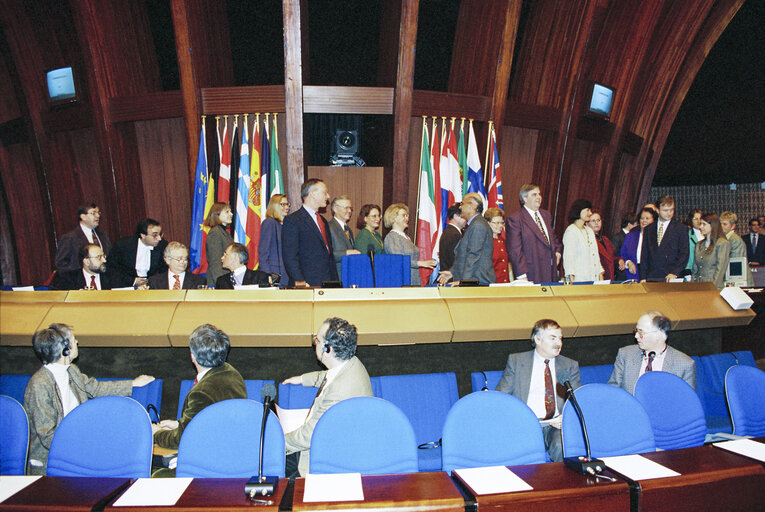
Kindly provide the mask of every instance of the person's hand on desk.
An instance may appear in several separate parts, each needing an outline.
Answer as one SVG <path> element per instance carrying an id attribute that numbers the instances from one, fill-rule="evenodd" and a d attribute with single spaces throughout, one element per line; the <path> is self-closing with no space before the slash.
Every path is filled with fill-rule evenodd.
<path id="1" fill-rule="evenodd" d="M 134 379 L 132 383 L 133 388 L 134 387 L 141 387 L 146 385 L 150 383 L 156 379 L 152 376 L 146 375 L 140 375 Z"/>
<path id="2" fill-rule="evenodd" d="M 282 383 L 285 384 L 302 385 L 302 380 L 301 376 L 294 376 L 284 380 Z"/>
<path id="3" fill-rule="evenodd" d="M 441 271 L 437 279 L 438 283 L 442 285 L 446 285 L 453 277 L 452 273 L 447 270 L 443 270 L 445 271 Z"/>
<path id="4" fill-rule="evenodd" d="M 178 421 L 174 420 L 163 420 L 158 423 L 152 423 L 152 435 L 159 431 L 164 430 L 175 430 L 179 425 Z"/>

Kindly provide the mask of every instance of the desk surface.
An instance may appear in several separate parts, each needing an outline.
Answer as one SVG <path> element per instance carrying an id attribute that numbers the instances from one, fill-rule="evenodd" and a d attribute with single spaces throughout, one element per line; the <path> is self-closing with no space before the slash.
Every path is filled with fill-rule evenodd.
<path id="1" fill-rule="evenodd" d="M 62 477 L 42 477 L 4 501 L 0 505 L 0 511 L 6 512 L 15 511 L 90 511 L 97 507 L 101 507 L 129 485 L 132 480 L 124 478 L 84 478 Z"/>

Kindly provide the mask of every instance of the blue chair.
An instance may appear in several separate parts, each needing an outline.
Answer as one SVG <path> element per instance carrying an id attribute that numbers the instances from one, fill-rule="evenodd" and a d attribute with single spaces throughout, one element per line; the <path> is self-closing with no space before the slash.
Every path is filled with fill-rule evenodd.
<path id="1" fill-rule="evenodd" d="M 751 351 L 738 351 L 729 353 L 714 354 L 700 357 L 692 356 L 696 363 L 697 381 L 696 389 L 705 411 L 708 433 L 715 433 L 719 432 L 732 433 L 732 428 L 725 396 L 725 376 L 728 369 L 736 365 L 744 365 L 752 367 L 757 367 Z"/>
<path id="2" fill-rule="evenodd" d="M 278 388 L 278 403 L 281 408 L 288 409 L 306 409 L 310 408 L 315 398 L 318 391 L 317 387 L 288 384 L 279 383 Z"/>
<path id="3" fill-rule="evenodd" d="M 248 399 L 258 401 L 262 401 L 261 392 L 262 389 L 265 384 L 275 385 L 273 380 L 260 380 L 250 379 L 248 380 L 244 380 Z M 180 384 L 179 396 L 177 414 L 177 419 L 180 419 L 182 414 L 183 406 L 186 396 L 193 386 L 193 380 L 182 380 Z"/>
<path id="4" fill-rule="evenodd" d="M 31 377 L 31 375 L 0 374 L 0 395 L 4 395 L 13 398 L 23 406 L 25 389 Z"/>
<path id="5" fill-rule="evenodd" d="M 215 478 L 248 478 L 258 473 L 260 428 L 262 423 L 263 404 L 250 399 L 231 399 L 212 404 L 201 411 L 188 423 L 183 433 L 179 444 L 176 477 Z M 265 427 L 263 474 L 285 477 L 285 444 L 284 435 L 278 418 L 270 411 Z"/>
<path id="6" fill-rule="evenodd" d="M 449 472 L 455 469 L 486 466 L 532 464 L 545 463 L 546 455 L 541 425 L 535 415 L 525 403 L 512 395 L 495 391 L 478 391 L 470 394 L 460 399 L 448 413 L 444 426 L 442 440 L 443 470 Z"/>
<path id="7" fill-rule="evenodd" d="M 372 474 L 386 474 L 413 473 L 418 471 L 417 448 L 413 429 L 404 413 L 392 403 L 376 397 L 356 397 L 339 402 L 328 409 L 317 422 L 311 439 L 309 473 L 343 473 L 356 472 L 367 475 Z"/>
<path id="8" fill-rule="evenodd" d="M 647 372 L 637 380 L 634 396 L 642 405 L 649 417 L 657 448 L 664 450 L 700 446 L 704 444 L 706 433 L 706 423 L 703 409 L 700 400 L 691 386 L 681 378 L 669 373 L 661 371 Z"/>
<path id="9" fill-rule="evenodd" d="M 159 421 L 159 416 L 161 409 L 163 379 L 156 379 L 145 386 L 132 388 L 131 398 L 139 402 L 147 411 L 152 421 Z M 100 378 L 99 381 L 133 380 L 131 379 L 107 378 Z"/>
<path id="10" fill-rule="evenodd" d="M 20 403 L 12 397 L 0 395 L 0 475 L 24 475 L 25 473 L 28 452 L 29 434 L 28 419 L 25 411 Z"/>
<path id="11" fill-rule="evenodd" d="M 580 366 L 580 375 L 582 384 L 601 383 L 606 384 L 613 372 L 614 365 L 612 364 L 602 365 Z"/>
<path id="12" fill-rule="evenodd" d="M 379 254 L 374 256 L 376 287 L 399 287 L 411 284 L 410 263 L 410 257 L 402 255 Z M 343 286 L 347 288 L 353 285 L 363 288 L 372 287 L 375 283 L 372 278 L 372 267 L 368 254 L 343 256 L 341 260 L 341 271 Z"/>
<path id="13" fill-rule="evenodd" d="M 575 395 L 582 410 L 589 437 L 592 457 L 601 457 L 652 452 L 656 449 L 655 440 L 648 415 L 635 397 L 623 389 L 606 384 L 595 383 L 582 386 L 575 391 Z M 562 423 L 562 438 L 565 457 L 578 456 L 586 454 L 581 427 L 574 409 L 570 400 L 564 405 Z"/>
<path id="14" fill-rule="evenodd" d="M 145 409 L 136 401 L 129 397 L 108 396 L 91 399 L 81 404 L 71 411 L 61 422 L 56 430 L 51 444 L 47 468 L 47 476 L 104 477 L 137 478 L 150 477 L 153 442 L 150 419 Z"/>
<path id="15" fill-rule="evenodd" d="M 441 373 L 371 377 L 371 382 L 374 395 L 394 404 L 402 410 L 409 420 L 414 430 L 418 449 L 419 471 L 441 471 L 441 456 L 440 439 L 447 414 L 459 397 L 456 375 L 452 372 Z"/>
<path id="16" fill-rule="evenodd" d="M 485 390 L 495 390 L 501 378 L 503 372 L 501 369 L 496 371 L 489 371 L 475 372 L 471 373 L 471 383 L 473 392 Z"/>
<path id="17" fill-rule="evenodd" d="M 725 380 L 725 390 L 733 427 L 733 434 L 744 436 L 765 436 L 765 372 L 756 368 L 741 365 L 731 367 L 727 372 Z"/>

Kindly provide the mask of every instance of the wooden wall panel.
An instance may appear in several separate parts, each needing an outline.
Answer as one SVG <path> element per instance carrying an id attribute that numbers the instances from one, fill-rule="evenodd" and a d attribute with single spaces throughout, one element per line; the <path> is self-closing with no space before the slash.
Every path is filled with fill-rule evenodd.
<path id="1" fill-rule="evenodd" d="M 504 212 L 511 213 L 521 208 L 518 200 L 520 188 L 524 184 L 533 182 L 534 165 L 537 145 L 540 134 L 538 130 L 505 126 L 499 148 L 502 177 L 502 187 L 504 202 Z"/>

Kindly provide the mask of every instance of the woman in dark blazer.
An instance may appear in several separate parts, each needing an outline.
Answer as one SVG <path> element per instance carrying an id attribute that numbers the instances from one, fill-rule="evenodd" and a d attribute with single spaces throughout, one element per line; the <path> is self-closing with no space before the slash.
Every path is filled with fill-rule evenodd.
<path id="1" fill-rule="evenodd" d="M 216 280 L 226 272 L 222 267 L 221 258 L 225 250 L 234 240 L 227 229 L 230 225 L 233 219 L 233 213 L 229 205 L 223 202 L 215 202 L 203 224 L 209 228 L 206 241 L 206 254 L 208 265 L 206 276 L 206 284 L 211 287 L 215 286 Z"/>
<path id="2" fill-rule="evenodd" d="M 274 194 L 269 201 L 266 212 L 266 218 L 262 221 L 258 248 L 259 270 L 271 274 L 278 274 L 282 277 L 280 282 L 282 286 L 287 284 L 287 275 L 282 256 L 282 240 L 281 236 L 283 219 L 289 214 L 290 203 L 286 195 L 280 194 Z"/>
<path id="3" fill-rule="evenodd" d="M 625 263 L 625 272 L 627 280 L 640 280 L 637 262 L 637 252 L 641 237 L 645 228 L 657 220 L 658 215 L 652 208 L 643 208 L 640 213 L 639 218 L 639 229 L 634 229 L 626 235 L 620 253 L 620 257 Z"/>

